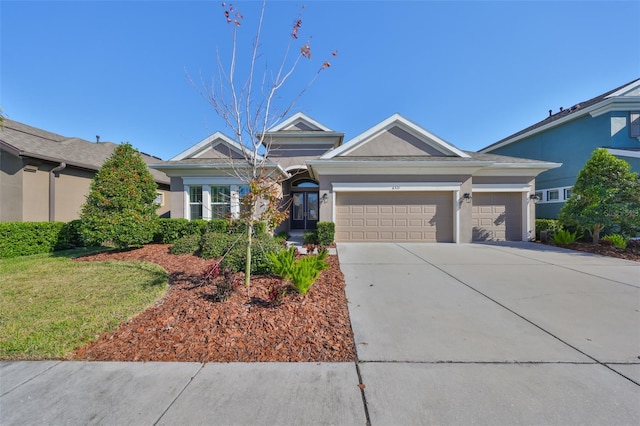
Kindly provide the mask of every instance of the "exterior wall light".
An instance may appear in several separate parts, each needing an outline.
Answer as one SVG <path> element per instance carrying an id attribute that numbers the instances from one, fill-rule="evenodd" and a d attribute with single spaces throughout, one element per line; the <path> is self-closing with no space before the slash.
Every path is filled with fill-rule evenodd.
<path id="1" fill-rule="evenodd" d="M 465 193 L 463 194 L 463 198 L 467 203 L 471 203 L 472 199 L 472 197 L 470 193 Z"/>
<path id="2" fill-rule="evenodd" d="M 530 194 L 530 200 L 532 200 L 536 205 L 540 199 L 538 195 L 536 194 Z"/>
<path id="3" fill-rule="evenodd" d="M 322 195 L 322 199 L 323 203 L 327 203 L 328 201 L 328 195 L 329 194 L 325 193 Z"/>

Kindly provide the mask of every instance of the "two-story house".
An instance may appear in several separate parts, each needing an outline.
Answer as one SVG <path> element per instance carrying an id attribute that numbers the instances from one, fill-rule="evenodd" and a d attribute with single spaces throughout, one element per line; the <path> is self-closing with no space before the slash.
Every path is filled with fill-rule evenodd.
<path id="1" fill-rule="evenodd" d="M 586 101 L 580 102 L 569 108 L 563 109 L 555 113 L 549 110 L 549 116 L 543 120 L 510 136 L 480 150 L 480 152 L 520 157 L 545 161 L 563 163 L 562 167 L 551 169 L 540 174 L 536 180 L 536 193 L 539 199 L 536 211 L 539 218 L 556 218 L 565 202 L 571 195 L 571 189 L 576 180 L 577 175 L 596 148 L 605 148 L 612 154 L 630 163 L 634 171 L 640 172 L 640 78 Z"/>

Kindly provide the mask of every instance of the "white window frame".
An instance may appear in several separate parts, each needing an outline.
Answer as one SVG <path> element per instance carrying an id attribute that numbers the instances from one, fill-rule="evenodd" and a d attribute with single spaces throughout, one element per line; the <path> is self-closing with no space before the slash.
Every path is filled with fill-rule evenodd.
<path id="1" fill-rule="evenodd" d="M 538 204 L 561 203 L 566 202 L 570 198 L 573 188 L 572 186 L 567 186 L 563 187 L 559 187 L 551 188 L 539 189 L 535 192 L 539 197 Z M 556 199 L 549 199 L 550 193 L 557 192 L 559 197 Z"/>
<path id="2" fill-rule="evenodd" d="M 629 133 L 630 137 L 635 138 L 640 138 L 640 111 L 631 111 L 629 114 Z"/>
<path id="3" fill-rule="evenodd" d="M 228 206 L 228 209 L 224 209 L 233 216 L 232 207 L 232 185 L 209 185 L 210 197 L 210 215 L 211 219 L 218 219 L 225 218 L 226 214 L 221 217 L 214 217 L 214 207 L 224 206 Z M 223 193 L 223 198 L 225 195 L 229 199 L 222 201 L 215 201 L 214 193 L 217 189 L 215 188 L 223 188 L 227 189 L 228 195 Z"/>
<path id="4" fill-rule="evenodd" d="M 232 218 L 239 218 L 240 214 L 240 200 L 239 195 L 241 187 L 247 186 L 245 183 L 238 180 L 225 178 L 221 179 L 203 178 L 183 178 L 184 185 L 183 194 L 183 217 L 191 220 L 190 188 L 196 186 L 202 186 L 202 219 L 207 220 L 212 220 L 212 211 L 211 188 L 217 186 L 228 186 L 230 189 L 230 210 Z"/>

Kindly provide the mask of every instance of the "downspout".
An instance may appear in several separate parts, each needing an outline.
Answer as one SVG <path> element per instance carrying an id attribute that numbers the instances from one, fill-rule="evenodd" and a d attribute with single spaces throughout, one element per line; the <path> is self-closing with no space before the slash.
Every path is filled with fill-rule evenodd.
<path id="1" fill-rule="evenodd" d="M 62 162 L 61 161 L 60 165 L 54 168 L 50 171 L 49 182 L 49 222 L 53 222 L 55 219 L 55 180 L 56 174 L 66 168 L 66 163 Z"/>

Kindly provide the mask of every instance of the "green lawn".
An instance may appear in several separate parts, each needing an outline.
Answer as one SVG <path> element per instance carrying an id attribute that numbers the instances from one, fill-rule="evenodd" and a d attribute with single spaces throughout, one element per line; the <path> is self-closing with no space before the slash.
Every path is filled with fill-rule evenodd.
<path id="1" fill-rule="evenodd" d="M 42 359 L 61 358 L 79 346 L 94 339 L 97 334 L 115 327 L 151 305 L 167 291 L 168 275 L 160 266 L 146 262 L 76 262 L 70 259 L 77 251 L 4 259 L 0 259 L 0 359 Z"/>

